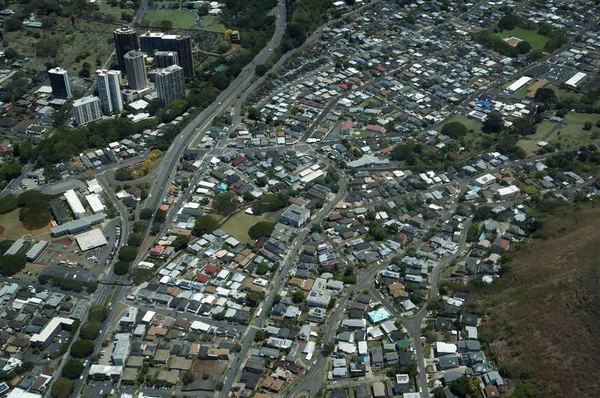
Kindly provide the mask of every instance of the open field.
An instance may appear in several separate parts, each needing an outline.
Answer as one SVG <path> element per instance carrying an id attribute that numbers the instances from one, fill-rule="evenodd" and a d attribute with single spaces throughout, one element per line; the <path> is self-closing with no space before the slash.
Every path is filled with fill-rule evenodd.
<path id="1" fill-rule="evenodd" d="M 481 128 L 482 124 L 478 121 L 467 117 L 462 115 L 457 114 L 450 119 L 445 123 L 456 122 L 462 123 L 467 129 L 468 130 L 474 130 L 476 133 L 481 132 Z M 441 131 L 444 125 L 440 125 L 436 130 Z"/>
<path id="2" fill-rule="evenodd" d="M 226 27 L 221 22 L 220 17 L 216 16 L 208 15 L 201 17 L 200 29 L 211 32 L 222 33 L 226 32 Z"/>
<path id="3" fill-rule="evenodd" d="M 20 31 L 4 33 L 4 40 L 20 54 L 33 58 L 28 67 L 46 71 L 45 62 L 52 60 L 67 70 L 71 76 L 77 77 L 84 63 L 90 63 L 91 74 L 98 67 L 97 59 L 102 66 L 114 49 L 112 38 L 116 25 L 105 23 L 81 20 L 77 20 L 74 27 L 67 18 L 57 18 L 57 25 L 53 28 L 32 30 L 32 28 L 26 28 Z M 38 33 L 41 37 L 37 38 L 30 32 Z M 54 52 L 56 57 L 51 57 Z"/>
<path id="4" fill-rule="evenodd" d="M 244 244 L 251 240 L 250 236 L 248 235 L 248 231 L 250 227 L 262 220 L 262 219 L 252 215 L 247 214 L 243 211 L 241 211 L 236 214 L 227 220 L 221 227 L 221 229 L 239 241 Z"/>
<path id="5" fill-rule="evenodd" d="M 21 238 L 25 235 L 30 235 L 33 239 L 44 240 L 50 240 L 50 231 L 51 225 L 49 224 L 43 228 L 35 230 L 29 230 L 25 229 L 19 219 L 20 208 L 18 208 L 7 214 L 0 215 L 0 226 L 4 227 L 4 231 L 0 236 L 0 240 L 5 240 L 7 239 L 16 240 Z"/>
<path id="6" fill-rule="evenodd" d="M 148 10 L 143 19 L 145 21 L 154 26 L 154 25 L 158 26 L 159 23 L 164 20 L 170 20 L 173 24 L 173 28 L 189 29 L 195 25 L 198 15 L 190 11 L 180 10 Z"/>
<path id="7" fill-rule="evenodd" d="M 512 37 L 516 37 L 522 40 L 526 41 L 535 49 L 539 49 L 543 48 L 545 44 L 550 40 L 546 37 L 539 34 L 535 31 L 527 30 L 517 27 L 517 28 L 510 30 L 504 31 L 497 34 L 503 38 Z"/>
<path id="8" fill-rule="evenodd" d="M 129 9 L 122 9 L 118 6 L 112 6 L 106 1 L 102 1 L 102 2 L 99 6 L 99 11 L 104 14 L 114 16 L 116 22 L 117 21 L 121 20 L 121 17 L 123 13 L 133 15 L 134 11 L 135 10 Z"/>
<path id="9" fill-rule="evenodd" d="M 589 143 L 594 133 L 598 134 L 598 128 L 594 125 L 600 119 L 600 115 L 594 114 L 570 113 L 564 118 L 563 123 L 544 121 L 537 125 L 537 133 L 519 141 L 518 145 L 531 155 L 539 149 L 536 142 L 543 140 L 553 144 L 560 144 L 561 148 L 566 148 L 581 145 L 585 145 Z M 583 130 L 584 123 L 589 121 L 593 123 L 594 127 L 590 131 Z"/>
<path id="10" fill-rule="evenodd" d="M 600 210 L 595 204 L 573 204 L 567 201 L 548 218 L 539 234 L 540 239 L 512 248 L 510 253 L 509 272 L 492 285 L 473 289 L 467 304 L 467 309 L 488 314 L 480 328 L 480 338 L 491 343 L 491 349 L 503 372 L 508 373 L 511 381 L 521 377 L 524 382 L 534 382 L 543 397 L 595 397 L 600 384 L 600 379 L 588 377 L 600 371 L 600 333 L 597 327 L 599 310 L 600 234 L 596 225 Z"/>

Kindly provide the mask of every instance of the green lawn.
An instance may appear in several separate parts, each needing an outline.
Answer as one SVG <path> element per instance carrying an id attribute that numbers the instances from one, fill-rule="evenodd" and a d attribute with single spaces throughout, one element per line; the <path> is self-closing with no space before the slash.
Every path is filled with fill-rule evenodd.
<path id="1" fill-rule="evenodd" d="M 600 115 L 596 114 L 573 113 L 569 113 L 560 124 L 548 121 L 544 121 L 538 124 L 536 134 L 533 135 L 519 141 L 518 145 L 530 154 L 536 152 L 539 148 L 536 143 L 543 139 L 547 142 L 555 144 L 560 144 L 562 148 L 566 148 L 588 144 L 593 133 L 599 131 L 595 124 L 600 119 Z M 584 123 L 588 121 L 592 122 L 595 126 L 589 131 L 583 130 Z M 544 137 L 557 125 L 559 126 L 549 137 Z"/>
<path id="2" fill-rule="evenodd" d="M 111 15 L 115 17 L 117 21 L 121 20 L 121 17 L 122 13 L 131 14 L 133 14 L 133 10 L 129 9 L 122 9 L 118 6 L 111 7 L 108 3 L 109 2 L 103 1 L 99 6 L 99 11 L 104 14 Z"/>
<path id="3" fill-rule="evenodd" d="M 456 122 L 462 123 L 467 129 L 468 130 L 473 130 L 476 132 L 481 132 L 481 129 L 482 123 L 474 119 L 472 119 L 462 115 L 455 115 L 445 123 Z M 441 131 L 443 127 L 443 125 L 441 125 L 437 127 L 436 131 Z"/>
<path id="4" fill-rule="evenodd" d="M 252 215 L 247 214 L 242 210 L 235 215 L 228 219 L 221 227 L 222 230 L 232 236 L 239 241 L 244 244 L 251 240 L 250 235 L 249 237 L 248 232 L 249 228 L 260 221 L 264 220 Z"/>
<path id="5" fill-rule="evenodd" d="M 512 37 L 516 37 L 522 40 L 526 41 L 535 49 L 539 49 L 543 48 L 546 43 L 550 39 L 546 37 L 539 34 L 535 31 L 526 30 L 521 28 L 517 28 L 499 33 L 499 36 L 503 38 Z"/>
<path id="6" fill-rule="evenodd" d="M 223 33 L 226 31 L 226 27 L 221 22 L 220 17 L 216 16 L 208 15 L 202 17 L 200 25 L 200 29 L 206 31 L 219 33 Z"/>
<path id="7" fill-rule="evenodd" d="M 181 10 L 149 10 L 146 14 L 143 19 L 151 25 L 158 24 L 164 20 L 169 20 L 173 22 L 173 28 L 177 28 L 186 29 L 192 28 L 195 24 L 197 19 L 197 15 L 193 12 Z"/>

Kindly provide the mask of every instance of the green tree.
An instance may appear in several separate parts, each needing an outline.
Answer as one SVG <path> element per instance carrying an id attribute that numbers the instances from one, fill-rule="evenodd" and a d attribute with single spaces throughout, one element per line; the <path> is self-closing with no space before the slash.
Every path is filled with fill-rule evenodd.
<path id="1" fill-rule="evenodd" d="M 268 271 L 268 265 L 264 261 L 259 264 L 258 265 L 255 271 L 256 274 L 259 275 L 265 275 Z"/>
<path id="2" fill-rule="evenodd" d="M 254 339 L 255 342 L 259 342 L 263 341 L 268 338 L 268 334 L 265 330 L 261 329 L 258 329 L 256 333 Z"/>
<path id="3" fill-rule="evenodd" d="M 146 227 L 146 222 L 144 221 L 138 221 L 133 224 L 133 232 L 135 233 L 142 232 Z"/>
<path id="4" fill-rule="evenodd" d="M 147 220 L 151 218 L 152 218 L 152 209 L 147 208 L 143 208 L 145 209 L 140 210 L 139 217 L 140 220 Z"/>
<path id="5" fill-rule="evenodd" d="M 590 121 L 586 121 L 584 124 L 583 130 L 584 130 L 588 131 L 592 129 L 593 125 L 594 124 Z"/>
<path id="6" fill-rule="evenodd" d="M 501 131 L 504 127 L 504 123 L 503 118 L 501 113 L 497 111 L 491 111 L 487 116 L 483 123 L 482 130 L 489 133 L 497 133 Z"/>
<path id="7" fill-rule="evenodd" d="M 212 217 L 207 215 L 205 215 L 197 218 L 194 226 L 193 233 L 196 236 L 201 236 L 206 233 L 210 233 L 219 227 L 219 222 Z"/>
<path id="8" fill-rule="evenodd" d="M 135 260 L 136 257 L 138 252 L 138 248 L 134 246 L 131 246 L 127 245 L 122 247 L 119 251 L 119 255 L 118 256 L 119 260 L 126 262 L 130 262 L 134 260 Z"/>
<path id="9" fill-rule="evenodd" d="M 162 223 L 166 221 L 167 211 L 160 209 L 158 209 L 154 217 L 154 222 L 157 223 Z"/>
<path id="10" fill-rule="evenodd" d="M 518 118 L 513 121 L 513 124 L 510 129 L 511 132 L 524 136 L 525 135 L 532 135 L 536 133 L 537 127 L 533 124 L 529 118 Z"/>
<path id="11" fill-rule="evenodd" d="M 119 181 L 127 181 L 132 180 L 133 176 L 132 177 L 132 172 L 126 169 L 123 168 L 119 169 L 115 172 L 115 179 Z"/>
<path id="12" fill-rule="evenodd" d="M 195 376 L 195 374 L 191 371 L 189 370 L 185 372 L 183 376 L 182 381 L 184 385 L 188 385 L 194 382 Z"/>
<path id="13" fill-rule="evenodd" d="M 539 102 L 546 104 L 555 104 L 557 101 L 557 97 L 555 91 L 550 88 L 546 87 L 542 87 L 537 90 L 534 96 L 534 101 Z"/>
<path id="14" fill-rule="evenodd" d="M 296 290 L 292 295 L 292 301 L 296 304 L 298 304 L 304 302 L 305 299 L 304 294 L 301 290 Z"/>
<path id="15" fill-rule="evenodd" d="M 77 340 L 71 347 L 71 356 L 75 358 L 84 358 L 88 357 L 92 354 L 94 349 L 94 345 L 92 341 L 88 340 Z"/>
<path id="16" fill-rule="evenodd" d="M 522 384 L 518 384 L 511 395 L 511 398 L 539 398 L 541 395 L 538 390 L 534 384 L 527 383 Z"/>
<path id="17" fill-rule="evenodd" d="M 18 254 L 14 255 L 0 255 L 0 275 L 6 276 L 10 276 L 15 274 L 19 272 L 25 268 L 26 259 L 24 254 Z"/>
<path id="18" fill-rule="evenodd" d="M 457 122 L 449 122 L 444 125 L 441 131 L 441 133 L 455 139 L 459 139 L 464 137 L 467 133 L 467 129 L 463 123 Z"/>
<path id="19" fill-rule="evenodd" d="M 45 200 L 46 198 L 40 191 L 34 190 L 29 190 L 22 193 L 18 196 L 18 205 L 19 207 L 23 207 L 29 204 L 38 200 Z"/>
<path id="20" fill-rule="evenodd" d="M 60 377 L 62 378 L 57 379 L 52 386 L 51 393 L 54 398 L 68 398 L 73 391 L 74 383 L 73 381 L 64 377 Z"/>
<path id="21" fill-rule="evenodd" d="M 80 335 L 83 339 L 92 341 L 96 339 L 98 336 L 101 329 L 102 325 L 100 322 L 96 321 L 92 321 L 84 324 L 81 329 L 80 334 Z"/>
<path id="22" fill-rule="evenodd" d="M 12 211 L 17 208 L 17 197 L 11 194 L 7 195 L 7 196 L 0 198 L 0 214 L 5 214 Z"/>
<path id="23" fill-rule="evenodd" d="M 248 231 L 249 236 L 253 239 L 257 239 L 263 236 L 270 237 L 275 227 L 275 224 L 267 221 L 260 221 L 252 226 Z"/>
<path id="24" fill-rule="evenodd" d="M 224 193 L 217 195 L 212 199 L 213 206 L 216 212 L 223 215 L 226 215 L 232 212 L 238 208 L 240 202 L 237 200 L 237 196 L 233 191 L 229 191 Z"/>
<path id="25" fill-rule="evenodd" d="M 113 271 L 116 275 L 124 275 L 128 272 L 130 264 L 127 262 L 123 261 L 119 261 L 114 264 Z"/>
<path id="26" fill-rule="evenodd" d="M 61 376 L 67 378 L 71 380 L 75 380 L 79 378 L 82 373 L 84 368 L 83 363 L 79 360 L 71 360 L 66 363 L 61 372 Z"/>
<path id="27" fill-rule="evenodd" d="M 142 234 L 140 233 L 134 233 L 129 236 L 128 241 L 127 240 L 128 245 L 138 247 L 140 246 L 143 240 Z"/>
<path id="28" fill-rule="evenodd" d="M 10 17 L 5 21 L 4 26 L 6 30 L 10 32 L 15 31 L 22 29 L 22 24 L 20 20 L 16 17 Z"/>
<path id="29" fill-rule="evenodd" d="M 173 241 L 172 245 L 176 251 L 184 250 L 187 247 L 190 240 L 189 236 L 182 235 L 178 235 L 174 241 Z"/>

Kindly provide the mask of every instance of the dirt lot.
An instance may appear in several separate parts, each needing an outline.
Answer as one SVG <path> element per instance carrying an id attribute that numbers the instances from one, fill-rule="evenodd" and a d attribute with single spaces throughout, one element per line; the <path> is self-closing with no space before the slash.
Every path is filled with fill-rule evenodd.
<path id="1" fill-rule="evenodd" d="M 227 361 L 222 360 L 218 361 L 212 360 L 196 360 L 193 366 L 192 371 L 200 377 L 205 374 L 211 376 L 216 379 L 222 375 L 227 365 Z"/>
<path id="2" fill-rule="evenodd" d="M 580 206 L 567 206 L 559 216 L 549 216 L 541 232 L 545 240 L 537 240 L 511 251 L 512 261 L 509 266 L 512 270 L 497 283 L 471 293 L 468 305 L 476 303 L 479 309 L 489 313 L 480 332 L 481 339 L 491 341 L 492 350 L 500 364 L 516 379 L 536 384 L 544 397 L 596 397 L 600 382 L 600 378 L 589 376 L 600 372 L 600 333 L 598 329 L 600 252 L 600 234 L 597 228 L 597 220 L 600 215 L 600 208 L 588 204 Z"/>

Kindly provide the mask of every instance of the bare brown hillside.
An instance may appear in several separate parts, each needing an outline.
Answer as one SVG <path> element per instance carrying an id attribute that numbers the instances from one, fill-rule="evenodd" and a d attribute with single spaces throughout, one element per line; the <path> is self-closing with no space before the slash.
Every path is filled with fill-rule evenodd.
<path id="1" fill-rule="evenodd" d="M 600 253 L 600 207 L 587 204 L 566 208 L 560 215 L 548 217 L 541 232 L 546 239 L 539 239 L 524 245 L 511 252 L 510 272 L 498 283 L 472 292 L 470 302 L 477 305 L 480 310 L 488 313 L 480 332 L 484 340 L 491 341 L 492 352 L 513 381 L 520 380 L 536 384 L 543 397 L 600 397 L 600 314 L 598 310 Z"/>

